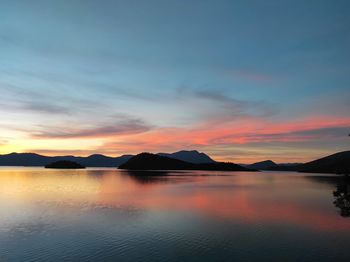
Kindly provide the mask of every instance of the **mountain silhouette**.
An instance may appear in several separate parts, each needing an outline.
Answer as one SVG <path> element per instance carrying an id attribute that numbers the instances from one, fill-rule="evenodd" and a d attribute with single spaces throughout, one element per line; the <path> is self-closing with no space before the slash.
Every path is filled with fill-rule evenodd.
<path id="1" fill-rule="evenodd" d="M 350 174 L 350 151 L 343 151 L 345 152 L 341 152 L 309 162 L 302 165 L 298 167 L 298 171 L 300 172 L 313 173 L 323 173 L 346 174 Z"/>
<path id="2" fill-rule="evenodd" d="M 184 161 L 191 163 L 199 164 L 200 163 L 214 163 L 216 162 L 207 155 L 204 153 L 196 151 L 198 150 L 185 151 L 187 150 L 183 150 L 173 153 L 158 153 L 158 155 L 167 157 Z"/>
<path id="3" fill-rule="evenodd" d="M 287 171 L 296 171 L 314 173 L 329 173 L 350 174 L 350 151 L 341 152 L 316 160 L 303 164 L 294 163 L 290 164 L 277 164 L 270 160 L 263 161 L 248 165 L 243 166 L 229 163 L 216 162 L 207 155 L 194 150 L 190 151 L 180 151 L 173 153 L 162 153 L 156 154 L 160 157 L 165 157 L 172 160 L 182 161 L 182 163 L 178 162 L 170 165 L 169 162 L 157 161 L 152 157 L 154 164 L 151 168 L 156 170 L 167 169 L 182 170 L 186 169 L 193 170 L 220 170 L 245 171 L 241 168 L 264 170 Z M 45 166 L 51 163 L 59 161 L 71 161 L 87 167 L 117 167 L 122 165 L 136 156 L 133 155 L 124 155 L 117 157 L 111 157 L 99 154 L 94 154 L 86 157 L 66 156 L 46 156 L 34 153 L 12 153 L 8 154 L 0 155 L 0 166 Z M 149 168 L 141 167 L 144 170 Z M 135 169 L 133 165 L 130 169 Z"/>
<path id="4" fill-rule="evenodd" d="M 0 165 L 3 166 L 44 166 L 54 161 L 52 160 L 51 160 L 46 157 L 33 153 L 9 153 L 11 154 L 0 155 Z"/>
<path id="5" fill-rule="evenodd" d="M 85 167 L 77 163 L 72 161 L 63 160 L 61 161 L 57 161 L 49 164 L 45 166 L 45 168 L 62 169 L 84 169 Z"/>
<path id="6" fill-rule="evenodd" d="M 225 171 L 256 171 L 238 165 L 233 163 L 225 163 L 221 162 L 207 163 L 196 164 L 176 159 L 149 153 L 142 153 L 135 156 L 130 159 L 125 163 L 119 166 L 119 169 L 138 170 L 202 170 Z"/>
<path id="7" fill-rule="evenodd" d="M 69 155 L 67 156 L 46 156 L 34 153 L 11 153 L 9 154 L 0 155 L 0 166 L 44 166 L 57 161 L 63 161 L 63 160 L 76 162 L 84 166 L 89 167 L 116 167 L 124 163 L 135 155 L 124 155 L 117 157 L 111 157 L 100 154 L 95 154 L 85 157 L 78 157 Z M 189 151 L 183 151 L 185 150 L 172 153 L 159 153 L 159 155 L 163 155 L 172 158 L 181 160 L 192 163 L 216 163 L 208 155 L 199 152 L 195 150 Z"/>
<path id="8" fill-rule="evenodd" d="M 277 164 L 271 160 L 264 160 L 266 161 L 257 162 L 246 166 L 249 167 L 247 168 L 262 170 L 273 167 L 277 166 Z"/>
<path id="9" fill-rule="evenodd" d="M 72 161 L 84 166 L 91 167 L 116 167 L 120 165 L 125 162 L 133 156 L 131 155 L 123 155 L 119 157 L 110 157 L 102 155 L 97 154 L 91 155 L 87 157 L 63 156 L 55 156 L 53 157 L 45 156 L 33 153 L 12 153 L 10 154 L 0 155 L 0 166 L 44 166 L 57 161 Z"/>

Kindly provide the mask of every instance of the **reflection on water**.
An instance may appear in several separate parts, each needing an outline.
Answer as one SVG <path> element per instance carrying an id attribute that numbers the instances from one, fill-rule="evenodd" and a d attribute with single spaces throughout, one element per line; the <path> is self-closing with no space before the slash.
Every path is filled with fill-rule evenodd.
<path id="1" fill-rule="evenodd" d="M 121 170 L 121 175 L 125 175 L 130 177 L 132 179 L 139 183 L 144 184 L 153 183 L 151 184 L 158 183 L 164 183 L 169 182 L 169 172 L 163 171 L 145 171 L 123 170 L 122 172 Z"/>
<path id="2" fill-rule="evenodd" d="M 339 214 L 343 217 L 349 217 L 350 215 L 350 177 L 341 175 L 337 176 L 330 176 L 322 175 L 324 176 L 319 176 L 313 175 L 315 176 L 310 176 L 309 179 L 315 180 L 320 182 L 323 183 L 327 183 L 333 186 L 334 188 L 333 192 L 334 200 L 334 204 L 339 210 Z"/>
<path id="3" fill-rule="evenodd" d="M 0 261 L 135 261 L 230 261 L 234 260 L 257 261 L 265 260 L 314 261 L 345 261 L 349 254 L 347 243 L 350 239 L 350 220 L 342 216 L 349 216 L 349 181 L 337 176 L 304 175 L 290 172 L 269 172 L 251 173 L 229 172 L 172 172 L 131 172 L 111 169 L 63 170 L 48 170 L 37 168 L 2 168 L 0 172 Z M 341 216 L 336 212 L 341 209 Z"/>

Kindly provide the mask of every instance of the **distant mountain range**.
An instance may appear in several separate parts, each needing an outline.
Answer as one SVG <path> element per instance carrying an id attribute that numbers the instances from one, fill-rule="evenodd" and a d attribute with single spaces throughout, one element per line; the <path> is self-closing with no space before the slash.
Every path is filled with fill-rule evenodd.
<path id="1" fill-rule="evenodd" d="M 155 154 L 147 153 L 142 153 L 135 156 L 130 159 L 125 163 L 119 166 L 119 169 L 136 170 L 199 170 L 222 171 L 256 171 L 238 165 L 233 163 L 216 162 L 204 163 L 191 163 L 181 160 Z"/>
<path id="2" fill-rule="evenodd" d="M 12 153 L 5 155 L 0 155 L 0 166 L 45 166 L 53 162 L 62 161 L 70 161 L 78 163 L 84 166 L 91 167 L 115 167 L 125 162 L 133 156 L 131 155 L 125 155 L 118 157 L 110 157 L 102 155 L 97 154 L 91 155 L 87 157 L 63 156 L 53 156 L 55 157 L 45 156 L 33 153 Z"/>
<path id="3" fill-rule="evenodd" d="M 34 153 L 11 153 L 9 154 L 0 155 L 0 166 L 45 166 L 51 163 L 59 161 L 71 161 L 87 167 L 118 167 L 125 163 L 135 155 L 124 155 L 117 157 L 111 157 L 99 154 L 96 154 L 85 157 L 67 156 L 45 156 Z M 263 161 L 248 165 L 238 165 L 249 169 L 281 171 L 294 171 L 314 173 L 333 173 L 350 174 L 350 151 L 344 151 L 316 160 L 304 164 L 296 163 L 277 164 L 271 160 Z M 220 163 L 215 161 L 207 155 L 196 150 L 188 151 L 183 150 L 173 153 L 159 153 L 156 155 L 194 164 L 204 164 L 211 164 Z M 210 166 L 206 166 L 207 170 L 209 170 Z"/>
<path id="4" fill-rule="evenodd" d="M 248 168 L 261 170 L 280 171 L 297 171 L 297 168 L 303 163 L 280 163 L 278 164 L 274 162 L 271 160 L 266 160 L 264 161 L 258 162 L 251 164 L 245 165 L 241 165 Z"/>
<path id="5" fill-rule="evenodd" d="M 350 151 L 344 151 L 309 162 L 304 164 L 300 163 L 293 163 L 277 164 L 270 160 L 258 162 L 250 165 L 245 165 L 245 167 L 261 170 L 282 171 L 295 171 L 309 173 L 323 173 L 346 174 L 350 174 Z"/>
<path id="6" fill-rule="evenodd" d="M 75 162 L 87 167 L 115 167 L 119 166 L 128 160 L 134 155 L 124 155 L 117 157 L 111 157 L 99 154 L 91 155 L 87 157 L 65 156 L 47 156 L 41 155 L 34 153 L 12 153 L 10 154 L 0 155 L 0 166 L 45 166 L 51 163 L 59 161 L 70 161 Z M 173 153 L 159 153 L 159 155 L 165 155 L 171 158 L 177 159 L 185 161 L 192 163 L 211 163 L 216 162 L 210 158 L 210 157 L 203 153 L 202 153 L 195 150 L 191 151 L 180 151 Z"/>

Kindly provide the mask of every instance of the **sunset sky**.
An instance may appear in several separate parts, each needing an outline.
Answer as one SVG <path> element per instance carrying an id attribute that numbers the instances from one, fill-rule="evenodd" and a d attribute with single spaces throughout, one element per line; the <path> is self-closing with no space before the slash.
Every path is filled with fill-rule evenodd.
<path id="1" fill-rule="evenodd" d="M 0 6 L 0 154 L 15 152 L 34 152 L 47 155 L 87 155 L 98 153 L 115 156 L 146 151 L 155 152 L 170 152 L 195 149 L 205 152 L 215 159 L 246 163 L 269 159 L 279 162 L 303 162 L 350 148 L 350 139 L 350 1 L 346 0 L 230 0 L 226 1 L 214 0 L 135 1 L 131 0 L 75 1 L 25 1 L 1 0 Z"/>

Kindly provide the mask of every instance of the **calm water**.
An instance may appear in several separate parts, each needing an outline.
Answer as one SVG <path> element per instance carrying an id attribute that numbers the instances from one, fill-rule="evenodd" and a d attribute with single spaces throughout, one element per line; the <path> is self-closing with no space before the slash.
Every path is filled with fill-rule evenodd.
<path id="1" fill-rule="evenodd" d="M 195 172 L 159 173 L 157 177 L 140 179 L 134 174 L 112 169 L 91 169 L 75 171 L 67 170 L 63 171 L 47 170 L 39 168 L 1 168 L 0 173 L 0 261 L 167 261 L 350 261 L 350 217 L 346 217 L 348 208 L 339 197 L 337 204 L 341 209 L 335 205 L 334 191 L 348 189 L 344 179 L 334 176 L 308 175 L 286 172 L 241 173 L 237 172 Z"/>

